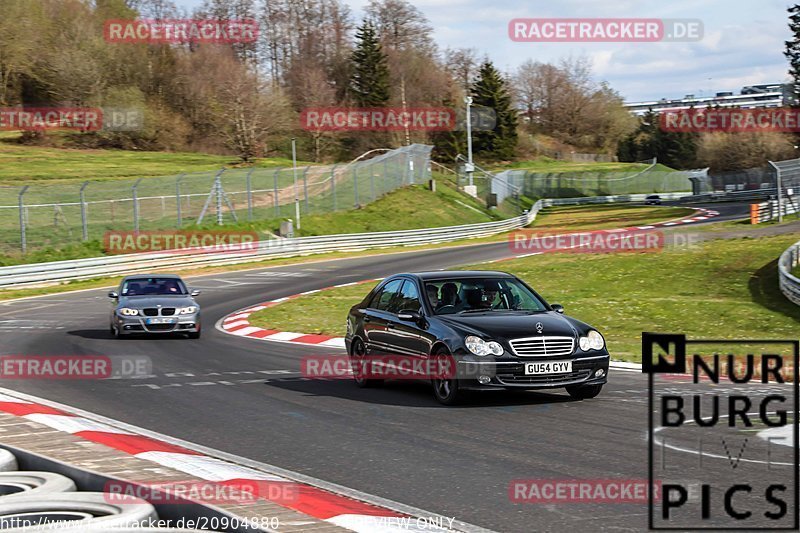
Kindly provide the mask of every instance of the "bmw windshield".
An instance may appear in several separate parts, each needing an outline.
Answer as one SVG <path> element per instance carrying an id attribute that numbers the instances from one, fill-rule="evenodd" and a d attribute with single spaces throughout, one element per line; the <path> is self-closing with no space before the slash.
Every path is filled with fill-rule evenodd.
<path id="1" fill-rule="evenodd" d="M 520 281 L 512 278 L 466 278 L 429 281 L 425 283 L 426 294 L 431 307 L 436 315 L 501 311 L 539 312 L 548 310 L 546 304 L 535 294 Z"/>
<path id="2" fill-rule="evenodd" d="M 188 294 L 186 287 L 180 279 L 174 278 L 170 278 L 149 277 L 147 278 L 134 278 L 125 281 L 122 288 L 121 295 L 129 297 L 134 296 L 155 296 L 186 295 Z"/>

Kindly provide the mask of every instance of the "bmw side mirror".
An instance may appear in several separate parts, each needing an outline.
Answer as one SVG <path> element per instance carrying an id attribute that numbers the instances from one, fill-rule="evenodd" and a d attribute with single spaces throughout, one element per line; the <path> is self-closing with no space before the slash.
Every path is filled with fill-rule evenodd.
<path id="1" fill-rule="evenodd" d="M 194 289 L 192 291 L 191 289 L 190 295 L 193 297 L 198 295 L 202 292 L 200 290 Z"/>
<path id="2" fill-rule="evenodd" d="M 558 304 L 552 304 L 551 307 L 552 310 L 558 313 L 563 314 L 564 314 L 564 308 L 562 305 Z"/>
<path id="3" fill-rule="evenodd" d="M 117 299 L 119 295 L 118 295 L 117 291 L 109 291 L 108 293 L 108 297 L 112 299 Z"/>
<path id="4" fill-rule="evenodd" d="M 418 322 L 422 321 L 422 316 L 419 312 L 415 311 L 407 310 L 403 310 L 397 315 L 400 320 Z"/>

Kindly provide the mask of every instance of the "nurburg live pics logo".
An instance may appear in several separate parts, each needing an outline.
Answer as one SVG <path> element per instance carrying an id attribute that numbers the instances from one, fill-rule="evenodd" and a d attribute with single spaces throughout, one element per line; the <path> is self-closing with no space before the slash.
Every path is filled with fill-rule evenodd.
<path id="1" fill-rule="evenodd" d="M 796 374 L 800 357 L 800 340 L 689 340 L 682 334 L 642 333 L 642 371 L 648 375 L 648 524 L 650 530 L 797 530 L 800 523 L 798 431 L 798 382 Z M 654 499 L 654 492 L 660 489 L 659 497 Z"/>

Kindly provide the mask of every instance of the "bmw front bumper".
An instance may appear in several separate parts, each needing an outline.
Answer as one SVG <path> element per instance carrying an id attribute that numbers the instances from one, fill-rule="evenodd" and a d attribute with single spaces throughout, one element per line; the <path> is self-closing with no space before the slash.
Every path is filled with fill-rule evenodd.
<path id="1" fill-rule="evenodd" d="M 201 326 L 200 317 L 200 313 L 189 314 L 185 315 L 177 315 L 173 317 L 154 317 L 132 316 L 122 316 L 114 312 L 114 325 L 121 334 L 145 333 L 152 334 L 183 333 L 195 333 L 199 331 Z M 172 318 L 174 322 L 167 324 L 153 324 L 147 322 L 151 319 Z"/>

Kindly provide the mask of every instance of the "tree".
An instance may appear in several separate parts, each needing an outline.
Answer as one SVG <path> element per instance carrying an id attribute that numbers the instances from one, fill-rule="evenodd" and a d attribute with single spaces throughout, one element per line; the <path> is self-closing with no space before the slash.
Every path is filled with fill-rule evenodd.
<path id="1" fill-rule="evenodd" d="M 792 106 L 796 106 L 800 105 L 800 4 L 795 4 L 787 9 L 790 21 L 788 25 L 792 33 L 793 37 L 791 41 L 785 41 L 785 48 L 784 55 L 789 61 L 790 66 L 789 73 L 792 79 L 790 94 L 790 98 Z"/>
<path id="2" fill-rule="evenodd" d="M 488 131 L 473 132 L 473 147 L 475 154 L 491 159 L 511 159 L 514 155 L 517 142 L 517 111 L 513 106 L 506 82 L 490 61 L 486 61 L 481 67 L 478 78 L 473 85 L 471 90 L 474 105 L 494 109 L 497 119 L 495 129 Z"/>
<path id="3" fill-rule="evenodd" d="M 460 87 L 466 92 L 474 81 L 475 71 L 479 63 L 478 54 L 477 50 L 473 48 L 465 48 L 451 49 L 449 48 L 444 51 L 444 67 L 446 71 L 453 79 L 457 81 Z"/>
<path id="4" fill-rule="evenodd" d="M 378 40 L 375 29 L 371 22 L 366 19 L 356 32 L 356 48 L 351 56 L 352 64 L 351 93 L 355 104 L 361 107 L 381 107 L 386 105 L 390 99 L 389 80 L 389 72 L 387 64 L 387 59 Z"/>
<path id="5" fill-rule="evenodd" d="M 630 162 L 656 158 L 658 162 L 673 168 L 684 169 L 694 168 L 697 164 L 698 134 L 689 132 L 682 132 L 666 131 L 661 127 L 659 114 L 649 110 L 641 119 L 637 130 L 621 140 L 617 150 L 617 154 L 620 160 Z"/>

